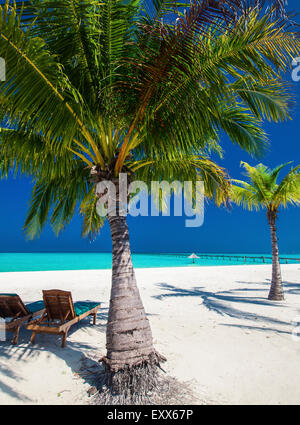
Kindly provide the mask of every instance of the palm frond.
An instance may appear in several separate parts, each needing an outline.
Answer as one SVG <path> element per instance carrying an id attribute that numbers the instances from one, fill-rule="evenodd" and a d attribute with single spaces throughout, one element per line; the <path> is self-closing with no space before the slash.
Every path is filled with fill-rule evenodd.
<path id="1" fill-rule="evenodd" d="M 237 180 L 233 180 L 231 199 L 238 205 L 242 205 L 246 208 L 250 210 L 254 208 L 258 209 L 261 207 L 266 208 L 270 211 L 277 211 L 280 206 L 286 207 L 289 204 L 296 205 L 300 205 L 300 165 L 294 168 L 293 167 L 278 185 L 277 180 L 280 170 L 290 163 L 280 165 L 272 170 L 262 164 L 258 164 L 255 168 L 246 163 L 242 162 L 243 165 L 247 172 L 248 182 Z"/>
<path id="2" fill-rule="evenodd" d="M 89 190 L 90 185 L 89 178 L 89 174 L 86 169 L 82 168 L 76 168 L 70 171 L 68 176 L 58 177 L 56 176 L 51 179 L 45 179 L 41 176 L 36 179 L 31 198 L 29 204 L 26 218 L 23 230 L 28 238 L 32 239 L 39 236 L 45 225 L 49 216 L 52 227 L 56 234 L 59 234 L 70 222 L 76 210 L 76 205 L 81 203 Z M 52 213 L 50 208 L 53 208 Z"/>
<path id="3" fill-rule="evenodd" d="M 275 190 L 273 204 L 277 207 L 281 206 L 285 207 L 289 204 L 296 205 L 300 205 L 300 165 L 292 169 L 284 178 Z"/>
<path id="4" fill-rule="evenodd" d="M 135 161 L 128 164 L 129 168 L 133 172 L 136 179 L 147 183 L 149 187 L 152 181 L 180 182 L 182 185 L 187 181 L 195 182 L 203 180 L 205 196 L 209 199 L 215 199 L 216 205 L 226 204 L 229 196 L 230 184 L 228 176 L 225 170 L 207 157 L 192 155 L 181 155 L 183 156 L 173 158 L 160 156 L 155 158 L 148 158 L 144 160 Z"/>
<path id="5" fill-rule="evenodd" d="M 91 189 L 82 201 L 80 207 L 80 212 L 83 217 L 82 232 L 82 237 L 89 237 L 90 239 L 94 238 L 98 234 L 104 223 L 104 217 L 101 217 L 97 212 L 97 203 L 98 199 L 95 193 L 94 187 Z"/>
<path id="6" fill-rule="evenodd" d="M 257 212 L 260 209 L 261 205 L 260 199 L 259 199 L 255 190 L 249 185 L 244 185 L 244 182 L 233 180 L 233 182 L 239 183 L 237 184 L 232 184 L 231 199 L 234 202 L 239 206 L 243 206 L 243 208 L 252 211 L 254 208 Z M 243 186 L 245 187 L 240 187 Z"/>
<path id="7" fill-rule="evenodd" d="M 0 175 L 5 178 L 9 172 L 26 174 L 27 176 L 42 177 L 46 179 L 51 179 L 54 177 L 63 177 L 71 173 L 77 165 L 71 152 L 64 148 L 59 149 L 54 149 L 52 143 L 41 134 L 36 134 L 20 128 L 0 128 L 0 158 L 2 162 L 0 169 Z M 82 168 L 84 165 L 81 161 Z"/>
<path id="8" fill-rule="evenodd" d="M 57 193 L 57 189 L 51 180 L 50 182 L 45 183 L 39 182 L 35 184 L 30 201 L 28 206 L 28 210 L 26 218 L 23 229 L 28 239 L 32 239 L 36 237 L 39 237 L 47 221 L 48 216 L 52 203 L 55 202 L 56 197 Z"/>

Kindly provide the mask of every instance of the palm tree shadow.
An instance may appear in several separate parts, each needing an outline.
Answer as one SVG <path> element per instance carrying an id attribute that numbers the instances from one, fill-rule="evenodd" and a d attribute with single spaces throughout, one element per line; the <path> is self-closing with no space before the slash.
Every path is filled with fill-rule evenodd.
<path id="1" fill-rule="evenodd" d="M 5 349 L 3 353 L 2 350 L 2 344 L 4 345 L 2 342 L 0 346 L 1 347 L 1 351 L 0 372 L 0 376 L 4 376 L 5 375 L 10 378 L 15 380 L 16 384 L 14 388 L 12 386 L 8 385 L 0 380 L 0 392 L 5 393 L 3 394 L 8 394 L 15 399 L 22 401 L 30 402 L 31 400 L 30 398 L 23 394 L 22 394 L 17 390 L 18 382 L 20 382 L 21 378 L 17 375 L 15 371 L 9 368 L 9 361 L 5 356 Z"/>
<path id="2" fill-rule="evenodd" d="M 189 289 L 176 287 L 166 283 L 158 283 L 157 285 L 162 289 L 166 290 L 169 292 L 153 297 L 159 300 L 172 297 L 198 297 L 201 299 L 201 303 L 207 310 L 212 311 L 222 316 L 226 316 L 238 319 L 244 319 L 254 321 L 252 320 L 280 325 L 285 325 L 288 323 L 277 319 L 245 311 L 238 307 L 242 304 L 254 304 L 262 306 L 284 307 L 284 305 L 258 297 L 237 296 L 235 293 L 240 291 L 243 289 L 238 289 L 226 291 L 213 292 L 205 290 L 203 287 L 196 287 Z M 230 304 L 234 303 L 234 307 Z"/>
<path id="3" fill-rule="evenodd" d="M 247 325 L 231 324 L 222 323 L 219 325 L 223 326 L 237 328 L 247 330 L 251 330 L 267 332 L 275 332 L 279 334 L 283 334 L 290 335 L 291 332 L 289 331 L 280 330 L 276 328 L 266 327 L 265 326 L 263 327 Z"/>
<path id="4" fill-rule="evenodd" d="M 10 342 L 11 336 L 8 332 L 7 342 L 0 342 L 1 355 L 0 360 L 0 392 L 8 394 L 20 402 L 35 403 L 32 399 L 18 390 L 19 384 L 24 378 L 18 373 L 14 367 L 15 361 L 37 361 L 42 354 L 46 352 L 62 359 L 69 368 L 76 378 L 80 379 L 91 386 L 95 385 L 99 376 L 103 371 L 103 366 L 99 363 L 100 353 L 95 355 L 99 351 L 106 347 L 97 346 L 98 339 L 97 335 L 103 334 L 106 328 L 107 312 L 108 309 L 102 308 L 97 313 L 97 325 L 90 325 L 90 318 L 85 318 L 76 325 L 72 326 L 68 335 L 67 344 L 65 348 L 61 348 L 61 336 L 43 334 L 37 335 L 36 342 L 33 346 L 29 341 L 31 333 L 22 327 L 19 336 L 19 342 L 17 346 L 12 346 Z M 85 343 L 74 341 L 70 337 L 78 331 L 88 333 L 91 328 L 93 331 L 93 339 L 96 344 Z M 13 379 L 15 385 L 8 385 L 1 376 Z M 86 354 L 89 353 L 94 353 L 94 358 Z"/>
<path id="5" fill-rule="evenodd" d="M 292 294 L 296 295 L 300 294 L 300 283 L 284 281 L 282 281 L 283 289 L 285 294 Z M 248 286 L 244 288 L 239 289 L 241 290 L 248 291 L 263 291 L 267 292 L 269 288 L 271 283 L 271 279 L 266 279 L 266 281 L 264 282 L 253 282 L 241 281 L 237 281 L 237 283 L 248 285 L 265 285 L 267 289 L 261 289 L 249 288 Z"/>

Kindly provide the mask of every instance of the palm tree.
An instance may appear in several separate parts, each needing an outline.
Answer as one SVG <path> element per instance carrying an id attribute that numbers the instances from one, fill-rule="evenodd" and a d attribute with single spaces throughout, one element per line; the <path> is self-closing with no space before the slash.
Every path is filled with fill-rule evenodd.
<path id="1" fill-rule="evenodd" d="M 272 250 L 272 279 L 271 286 L 268 298 L 271 300 L 277 300 L 279 301 L 284 299 L 281 276 L 279 254 L 276 231 L 276 220 L 280 207 L 286 207 L 290 204 L 295 205 L 300 205 L 300 172 L 299 174 L 300 165 L 290 170 L 280 183 L 277 183 L 278 176 L 283 167 L 289 164 L 283 164 L 273 169 L 269 169 L 264 164 L 258 164 L 255 168 L 244 162 L 241 163 L 246 170 L 246 174 L 248 178 L 248 182 L 237 180 L 233 180 L 237 185 L 232 185 L 232 198 L 238 205 L 242 205 L 250 211 L 254 209 L 258 210 L 262 208 L 266 209 L 268 223 L 270 227 Z"/>
<path id="2" fill-rule="evenodd" d="M 63 1 L 31 0 L 24 4 L 6 2 L 0 11 L 0 55 L 6 59 L 7 79 L 0 87 L 1 140 L 0 169 L 2 178 L 12 171 L 32 176 L 35 182 L 24 229 L 29 238 L 38 236 L 49 218 L 55 232 L 59 233 L 68 225 L 79 205 L 83 220 L 82 235 L 93 237 L 99 233 L 105 219 L 97 214 L 96 182 L 116 181 L 120 173 L 127 173 L 131 180 L 138 179 L 148 183 L 153 180 L 204 181 L 206 197 L 214 200 L 219 205 L 228 199 L 229 181 L 225 171 L 210 159 L 210 152 L 222 153 L 219 137 L 220 131 L 226 132 L 233 142 L 254 155 L 260 154 L 268 142 L 262 127 L 262 120 L 279 121 L 287 118 L 291 96 L 281 76 L 289 66 L 290 59 L 300 53 L 300 40 L 285 20 L 276 17 L 273 9 L 262 17 L 258 8 L 245 12 L 243 0 L 192 1 L 184 11 L 179 3 L 162 0 L 149 1 L 139 0 L 71 0 Z M 132 264 L 126 216 L 108 214 L 113 247 L 112 285 L 107 330 L 107 354 L 103 361 L 107 369 L 107 384 L 117 393 L 126 388 L 129 393 L 137 393 L 154 385 L 156 369 L 163 358 L 153 347 L 151 331 L 137 287 Z"/>

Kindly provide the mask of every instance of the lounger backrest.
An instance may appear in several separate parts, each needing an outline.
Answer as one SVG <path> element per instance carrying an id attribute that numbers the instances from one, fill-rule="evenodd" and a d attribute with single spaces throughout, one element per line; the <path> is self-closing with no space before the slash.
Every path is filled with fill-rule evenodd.
<path id="1" fill-rule="evenodd" d="M 26 307 L 19 296 L 16 294 L 0 294 L 0 317 L 5 318 L 16 317 L 14 316 L 22 317 L 26 316 L 30 314 Z"/>
<path id="2" fill-rule="evenodd" d="M 47 316 L 49 320 L 60 320 L 62 324 L 72 319 L 76 318 L 71 292 L 67 291 L 57 290 L 43 290 L 43 298 L 46 310 Z"/>

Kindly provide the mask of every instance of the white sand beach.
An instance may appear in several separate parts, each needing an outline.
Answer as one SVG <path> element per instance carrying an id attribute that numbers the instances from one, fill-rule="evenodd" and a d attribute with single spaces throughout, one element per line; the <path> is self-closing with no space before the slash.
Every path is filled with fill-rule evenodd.
<path id="1" fill-rule="evenodd" d="M 292 320 L 300 316 L 300 265 L 282 265 L 282 271 L 286 300 L 282 302 L 271 302 L 267 300 L 271 273 L 271 265 L 141 269 L 136 270 L 139 287 L 152 328 L 155 346 L 169 360 L 163 366 L 167 373 L 182 381 L 191 383 L 200 403 L 235 404 L 300 404 L 300 340 L 294 340 L 291 333 L 293 329 Z M 48 335 L 37 335 L 35 346 L 29 343 L 30 332 L 25 330 L 20 333 L 19 345 L 13 346 L 6 342 L 0 342 L 0 404 L 85 404 L 89 402 L 87 392 L 91 382 L 90 375 L 80 376 L 80 370 L 87 366 L 91 372 L 101 367 L 97 361 L 105 352 L 105 328 L 110 289 L 111 270 L 5 273 L 0 274 L 0 292 L 17 292 L 26 303 L 41 299 L 41 289 L 63 289 L 72 291 L 74 301 L 81 300 L 101 301 L 103 307 L 99 312 L 96 326 L 88 325 L 91 320 L 87 318 L 71 328 L 66 348 L 61 348 L 60 338 Z"/>

